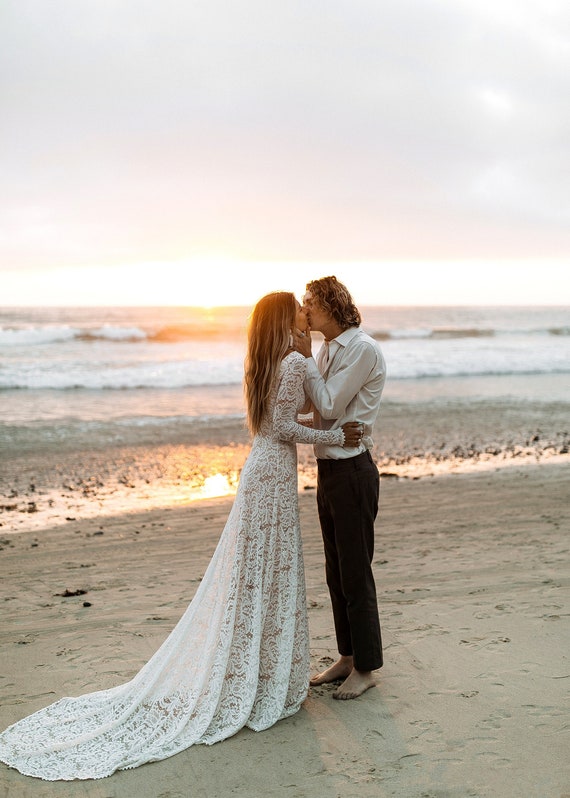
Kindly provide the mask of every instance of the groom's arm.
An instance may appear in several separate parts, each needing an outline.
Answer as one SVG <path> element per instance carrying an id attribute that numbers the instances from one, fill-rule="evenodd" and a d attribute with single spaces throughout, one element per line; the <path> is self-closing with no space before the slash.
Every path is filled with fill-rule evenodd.
<path id="1" fill-rule="evenodd" d="M 362 345 L 344 352 L 338 370 L 325 381 L 319 371 L 315 361 L 311 356 L 307 358 L 307 372 L 305 380 L 305 388 L 321 416 L 326 419 L 336 419 L 342 417 L 348 405 L 366 383 L 378 365 L 378 354 L 376 348 L 364 341 Z"/>

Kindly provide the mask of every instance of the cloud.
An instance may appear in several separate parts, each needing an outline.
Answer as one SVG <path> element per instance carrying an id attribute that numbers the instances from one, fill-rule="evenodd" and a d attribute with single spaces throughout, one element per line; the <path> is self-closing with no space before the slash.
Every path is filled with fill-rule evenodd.
<path id="1" fill-rule="evenodd" d="M 275 5 L 257 0 L 187 3 L 180 0 L 96 2 L 9 0 L 3 4 L 0 68 L 5 78 L 3 106 L 0 262 L 16 267 L 181 258 L 212 248 L 251 258 L 347 259 L 568 256 L 570 242 L 569 133 L 570 52 L 566 3 L 465 0 L 292 2 Z"/>

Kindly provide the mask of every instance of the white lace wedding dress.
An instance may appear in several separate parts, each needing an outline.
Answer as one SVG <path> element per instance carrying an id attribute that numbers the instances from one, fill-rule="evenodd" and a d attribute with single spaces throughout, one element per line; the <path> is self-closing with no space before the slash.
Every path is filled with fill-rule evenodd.
<path id="1" fill-rule="evenodd" d="M 106 777 L 116 770 L 136 767 L 146 762 L 164 759 L 196 743 L 211 744 L 231 736 L 246 725 L 257 732 L 298 711 L 307 694 L 309 677 L 309 642 L 298 506 L 296 442 L 343 443 L 343 430 L 317 431 L 297 424 L 297 413 L 304 403 L 303 382 L 307 361 L 295 351 L 283 360 L 279 379 L 271 398 L 271 410 L 260 434 L 256 435 L 242 473 L 236 498 L 216 550 L 196 594 L 180 621 L 158 651 L 129 683 L 75 698 L 64 698 L 14 724 L 0 735 L 0 760 L 25 774 L 48 780 L 68 780 Z"/>

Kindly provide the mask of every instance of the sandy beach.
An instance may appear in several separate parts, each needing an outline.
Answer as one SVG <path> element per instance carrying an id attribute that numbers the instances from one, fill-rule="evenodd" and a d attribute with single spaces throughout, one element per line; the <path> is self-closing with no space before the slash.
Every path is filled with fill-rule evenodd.
<path id="1" fill-rule="evenodd" d="M 527 412 L 524 426 L 516 415 L 492 413 L 477 419 L 448 414 L 444 450 L 434 416 L 418 411 L 413 420 L 416 438 L 393 409 L 388 428 L 392 443 L 376 453 L 383 474 L 374 563 L 385 646 L 385 666 L 377 674 L 377 686 L 353 702 L 332 701 L 332 685 L 313 689 L 299 714 L 258 735 L 248 730 L 212 747 L 196 746 L 170 759 L 97 781 L 45 783 L 0 766 L 0 797 L 185 798 L 192 796 L 281 796 L 285 798 L 521 798 L 566 798 L 570 797 L 568 688 L 570 677 L 568 498 L 569 463 L 561 408 L 544 408 L 540 419 Z M 62 452 L 57 464 L 49 453 L 12 453 L 3 461 L 4 506 L 0 519 L 3 619 L 0 634 L 0 722 L 3 727 L 62 696 L 110 687 L 130 678 L 168 635 L 193 595 L 216 544 L 231 505 L 231 497 L 195 501 L 153 488 L 180 484 L 182 471 L 200 450 L 228 457 L 228 428 L 213 437 L 164 447 Z M 309 452 L 302 452 L 300 494 L 313 666 L 318 670 L 336 655 Z M 232 449 L 238 460 L 247 452 L 247 438 L 235 427 Z M 169 463 L 177 451 L 175 471 L 142 469 L 141 463 Z M 60 495 L 62 516 L 49 518 L 48 498 Z M 120 464 L 113 472 L 119 496 L 110 491 L 110 463 Z M 118 479 L 129 461 L 131 484 Z M 137 493 L 146 476 L 146 495 Z M 25 511 L 35 501 L 36 512 Z"/>

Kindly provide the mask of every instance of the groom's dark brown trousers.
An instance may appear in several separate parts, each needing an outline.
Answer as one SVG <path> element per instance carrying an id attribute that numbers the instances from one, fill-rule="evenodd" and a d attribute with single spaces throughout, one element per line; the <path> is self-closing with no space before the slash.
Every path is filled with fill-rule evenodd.
<path id="1" fill-rule="evenodd" d="M 330 593 L 338 648 L 340 655 L 352 655 L 354 667 L 360 671 L 370 671 L 381 667 L 383 663 L 382 644 L 375 585 L 372 569 L 372 560 L 374 548 L 374 522 L 378 511 L 379 489 L 379 472 L 368 450 L 352 458 L 337 460 L 318 460 L 318 475 L 317 496 L 319 516 L 324 544 L 327 585 Z"/>

